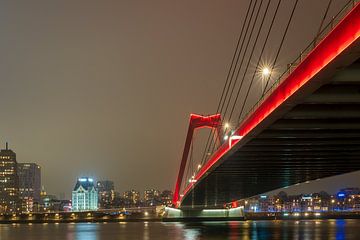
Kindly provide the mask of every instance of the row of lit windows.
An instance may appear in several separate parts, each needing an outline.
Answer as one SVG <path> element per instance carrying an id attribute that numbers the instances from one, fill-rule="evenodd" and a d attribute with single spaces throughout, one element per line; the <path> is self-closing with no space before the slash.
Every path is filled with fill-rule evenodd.
<path id="1" fill-rule="evenodd" d="M 0 172 L 0 176 L 10 175 L 14 175 L 15 172 L 13 171 L 11 172 Z"/>
<path id="2" fill-rule="evenodd" d="M 15 162 L 13 161 L 0 161 L 0 166 L 5 167 L 3 166 L 10 165 L 15 165 Z"/>

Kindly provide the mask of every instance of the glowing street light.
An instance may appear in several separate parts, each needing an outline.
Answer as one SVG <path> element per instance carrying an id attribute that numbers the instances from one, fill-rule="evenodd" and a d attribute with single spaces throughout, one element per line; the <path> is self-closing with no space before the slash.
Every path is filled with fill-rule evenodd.
<path id="1" fill-rule="evenodd" d="M 265 77 L 269 76 L 271 71 L 270 70 L 268 67 L 264 67 L 261 71 L 262 76 Z"/>
<path id="2" fill-rule="evenodd" d="M 230 127 L 229 123 L 225 123 L 224 128 L 225 130 L 229 128 Z"/>

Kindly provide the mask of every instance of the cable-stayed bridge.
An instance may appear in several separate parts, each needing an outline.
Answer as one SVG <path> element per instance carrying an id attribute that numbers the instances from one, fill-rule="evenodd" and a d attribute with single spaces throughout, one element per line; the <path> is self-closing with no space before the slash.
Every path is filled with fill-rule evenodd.
<path id="1" fill-rule="evenodd" d="M 283 44 L 291 26 L 291 20 L 296 11 L 297 0 L 294 4 L 274 58 L 268 66 L 261 65 L 262 51 L 267 48 L 266 43 L 271 33 L 281 1 L 251 1 L 244 22 L 216 114 L 208 116 L 192 114 L 175 188 L 173 203 L 175 208 L 186 209 L 203 209 L 222 208 L 225 204 L 233 202 L 236 207 L 236 201 L 266 192 L 300 183 L 360 170 L 360 41 L 360 4 L 356 1 L 350 1 L 326 22 L 328 12 L 331 2 L 325 7 L 324 14 L 318 33 L 305 50 L 301 52 L 294 62 L 288 64 L 283 74 L 275 76 L 276 63 Z M 202 159 L 188 159 L 191 152 L 192 136 L 197 129 L 206 127 L 213 130 L 208 138 Z M 265 79 L 264 87 L 256 104 L 245 113 L 247 102 L 254 86 L 253 81 L 260 77 Z M 248 62 L 252 64 L 257 63 L 255 70 L 250 72 Z M 272 13 L 268 13 L 270 2 L 274 4 Z M 260 33 L 264 35 L 261 44 L 258 39 Z M 235 119 L 233 113 L 239 110 L 240 114 Z M 242 95 L 243 99 L 241 104 L 236 103 Z M 260 9 L 264 9 L 264 14 L 257 14 Z M 270 22 L 264 30 L 264 22 Z M 261 53 L 253 57 L 256 51 Z M 232 86 L 241 86 L 239 90 Z M 232 106 L 231 98 L 235 99 Z"/>

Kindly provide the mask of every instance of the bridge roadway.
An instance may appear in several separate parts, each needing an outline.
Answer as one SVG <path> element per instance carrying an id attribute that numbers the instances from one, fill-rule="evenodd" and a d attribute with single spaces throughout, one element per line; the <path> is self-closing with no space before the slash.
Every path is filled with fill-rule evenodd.
<path id="1" fill-rule="evenodd" d="M 199 206 L 208 208 L 219 207 L 226 203 L 260 194 L 265 192 L 299 183 L 360 170 L 360 44 L 359 40 L 360 30 L 360 8 L 359 3 L 325 38 L 248 118 L 244 120 L 234 134 L 243 137 L 230 146 L 226 143 L 219 149 L 195 177 L 196 182 L 189 184 L 178 202 L 181 208 Z"/>

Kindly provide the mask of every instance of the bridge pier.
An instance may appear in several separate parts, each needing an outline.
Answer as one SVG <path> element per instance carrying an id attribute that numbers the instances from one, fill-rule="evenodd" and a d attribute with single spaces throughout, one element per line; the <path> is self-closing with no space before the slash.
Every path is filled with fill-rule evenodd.
<path id="1" fill-rule="evenodd" d="M 241 207 L 226 209 L 212 209 L 192 208 L 178 209 L 167 207 L 165 209 L 165 213 L 163 217 L 163 221 L 217 221 L 240 220 L 244 220 L 244 209 L 241 205 Z"/>

